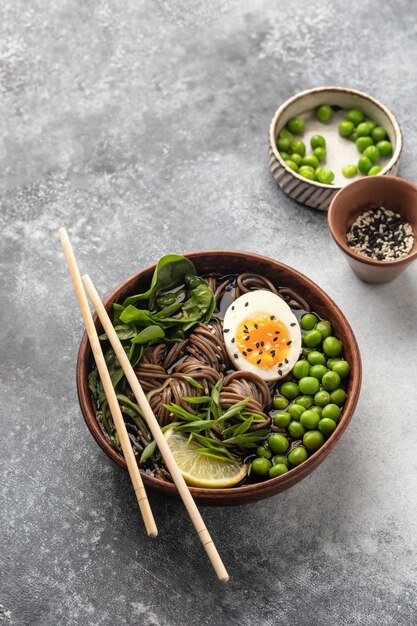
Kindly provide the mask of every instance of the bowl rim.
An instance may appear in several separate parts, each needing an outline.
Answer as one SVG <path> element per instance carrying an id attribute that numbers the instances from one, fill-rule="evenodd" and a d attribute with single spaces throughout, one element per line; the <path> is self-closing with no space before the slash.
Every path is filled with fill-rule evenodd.
<path id="1" fill-rule="evenodd" d="M 269 139 L 270 147 L 275 157 L 285 170 L 291 174 L 299 180 L 312 185 L 318 188 L 331 189 L 336 192 L 348 185 L 338 186 L 330 184 L 325 184 L 304 178 L 287 166 L 278 151 L 275 140 L 275 130 L 279 119 L 287 108 L 297 101 L 302 99 L 311 94 L 333 91 L 334 92 L 354 94 L 368 100 L 388 117 L 394 128 L 396 137 L 396 148 L 391 158 L 378 175 L 383 176 L 400 158 L 403 147 L 403 137 L 400 125 L 392 112 L 383 104 L 380 101 L 364 92 L 353 88 L 338 86 L 324 86 L 305 90 L 296 94 L 282 103 L 275 113 L 271 121 L 269 131 Z"/>
<path id="2" fill-rule="evenodd" d="M 330 309 L 344 326 L 352 352 L 351 370 L 356 373 L 356 386 L 351 390 L 343 413 L 337 428 L 321 447 L 302 464 L 291 469 L 283 475 L 260 482 L 222 489 L 216 489 L 189 487 L 193 497 L 205 504 L 237 504 L 261 499 L 291 486 L 315 468 L 336 444 L 346 429 L 354 413 L 358 400 L 361 387 L 362 375 L 361 357 L 357 340 L 349 323 L 340 309 L 321 287 L 297 270 L 281 262 L 258 254 L 239 250 L 211 249 L 182 253 L 185 257 L 195 260 L 204 255 L 221 257 L 236 256 L 244 257 L 248 262 L 257 260 L 269 264 L 282 271 L 291 273 L 294 277 L 307 284 L 319 297 L 326 309 Z M 76 382 L 78 398 L 83 417 L 93 437 L 105 453 L 118 465 L 126 470 L 127 468 L 124 458 L 114 450 L 101 430 L 94 412 L 86 400 L 89 394 L 86 361 L 87 352 L 91 353 L 87 334 L 84 330 L 78 352 L 76 366 Z M 130 275 L 105 296 L 103 303 L 107 310 L 120 294 L 136 282 L 145 274 L 154 270 L 157 263 L 153 263 Z M 174 484 L 157 478 L 140 469 L 145 485 L 172 496 L 179 495 Z M 95 313 L 93 317 L 96 326 L 101 325 Z M 280 489 L 275 488 L 279 485 Z"/>
<path id="3" fill-rule="evenodd" d="M 400 266 L 408 263 L 417 256 L 417 248 L 413 251 L 402 257 L 389 261 L 382 261 L 374 259 L 361 255 L 348 246 L 344 239 L 338 235 L 335 226 L 335 215 L 339 198 L 345 191 L 353 186 L 365 186 L 373 181 L 378 180 L 377 176 L 370 178 L 362 178 L 352 182 L 340 189 L 333 197 L 329 207 L 327 219 L 329 230 L 335 242 L 342 251 L 356 261 L 375 267 L 387 267 Z M 395 185 L 407 187 L 415 193 L 417 202 L 417 185 L 410 181 L 399 177 L 386 175 L 383 180 Z M 417 231 L 413 228 L 415 238 L 417 238 Z"/>

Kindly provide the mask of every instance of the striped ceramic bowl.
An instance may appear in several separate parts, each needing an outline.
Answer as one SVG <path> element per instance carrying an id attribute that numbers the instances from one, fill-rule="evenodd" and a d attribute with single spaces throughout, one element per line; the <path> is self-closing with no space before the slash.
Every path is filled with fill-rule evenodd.
<path id="1" fill-rule="evenodd" d="M 340 87 L 323 87 L 304 91 L 294 96 L 281 105 L 275 114 L 270 125 L 269 140 L 269 165 L 274 179 L 284 192 L 297 201 L 310 207 L 321 210 L 327 210 L 334 195 L 340 190 L 343 185 L 334 184 L 330 185 L 308 180 L 302 177 L 288 167 L 280 155 L 276 146 L 276 139 L 279 132 L 291 118 L 305 114 L 323 104 L 327 104 L 344 109 L 359 108 L 370 118 L 386 129 L 390 140 L 393 145 L 393 153 L 391 157 L 384 165 L 379 175 L 396 175 L 403 145 L 401 129 L 394 115 L 380 102 L 364 93 L 353 89 Z M 346 178 L 346 184 L 352 181 Z"/>

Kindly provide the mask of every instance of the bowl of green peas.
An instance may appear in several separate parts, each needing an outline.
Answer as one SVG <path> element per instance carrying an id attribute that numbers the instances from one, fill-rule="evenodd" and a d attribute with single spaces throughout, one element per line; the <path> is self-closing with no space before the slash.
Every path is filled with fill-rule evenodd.
<path id="1" fill-rule="evenodd" d="M 381 103 L 365 93 L 353 89 L 341 87 L 322 87 L 299 93 L 282 104 L 276 112 L 270 125 L 269 148 L 269 165 L 274 179 L 287 195 L 301 203 L 316 209 L 327 210 L 333 197 L 340 189 L 354 180 L 368 176 L 387 175 L 396 175 L 403 146 L 401 129 L 394 115 Z"/>

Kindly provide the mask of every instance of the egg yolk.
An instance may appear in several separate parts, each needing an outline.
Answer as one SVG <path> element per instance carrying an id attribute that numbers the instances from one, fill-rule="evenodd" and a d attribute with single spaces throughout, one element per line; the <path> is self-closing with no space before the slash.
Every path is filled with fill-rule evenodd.
<path id="1" fill-rule="evenodd" d="M 260 368 L 265 369 L 276 366 L 284 361 L 290 350 L 291 342 L 288 329 L 282 322 L 272 315 L 262 315 L 264 316 L 250 317 L 244 320 L 237 329 L 236 336 L 236 345 L 242 355 L 252 364 Z"/>

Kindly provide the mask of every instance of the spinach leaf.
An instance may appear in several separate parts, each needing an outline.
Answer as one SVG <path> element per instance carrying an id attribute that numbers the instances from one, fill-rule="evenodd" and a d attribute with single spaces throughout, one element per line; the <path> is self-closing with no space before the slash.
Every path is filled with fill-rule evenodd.
<path id="1" fill-rule="evenodd" d="M 124 373 L 116 356 L 112 348 L 109 348 L 104 354 L 104 356 L 114 389 L 115 389 L 123 377 Z M 97 384 L 98 400 L 101 405 L 106 399 L 106 398 L 102 384 L 100 379 L 100 382 Z M 129 350 L 129 346 L 123 346 L 127 354 Z"/>
<path id="2" fill-rule="evenodd" d="M 134 324 L 122 324 L 120 325 L 116 325 L 114 328 L 118 337 L 121 341 L 134 338 L 137 334 L 137 330 Z M 99 336 L 100 340 L 107 340 L 108 338 L 106 333 Z"/>
<path id="3" fill-rule="evenodd" d="M 120 324 L 120 315 L 124 310 L 125 307 L 120 304 L 116 303 L 113 303 L 113 325 L 115 325 L 116 326 L 119 322 Z"/>
<path id="4" fill-rule="evenodd" d="M 137 326 L 144 327 L 158 323 L 158 321 L 155 317 L 150 311 L 143 309 L 138 309 L 132 305 L 128 305 L 120 315 L 120 321 L 126 324 L 135 323 Z"/>
<path id="5" fill-rule="evenodd" d="M 88 377 L 88 386 L 91 392 L 94 399 L 97 400 L 98 394 L 98 386 L 99 382 L 98 369 L 94 368 L 90 373 Z"/>
<path id="6" fill-rule="evenodd" d="M 123 303 L 124 307 L 134 304 L 140 300 L 150 300 L 151 306 L 157 294 L 163 289 L 169 289 L 181 284 L 184 280 L 186 275 L 195 275 L 196 271 L 193 263 L 188 259 L 180 255 L 170 254 L 161 258 L 158 263 L 154 272 L 150 288 L 146 292 L 128 297 Z"/>
<path id="7" fill-rule="evenodd" d="M 155 325 L 150 325 L 145 328 L 132 339 L 132 344 L 146 344 L 157 339 L 161 339 L 165 337 L 165 333 L 163 329 L 159 326 Z"/>

